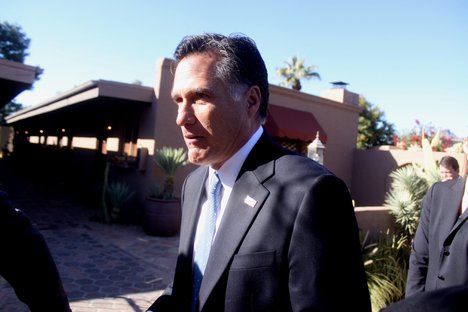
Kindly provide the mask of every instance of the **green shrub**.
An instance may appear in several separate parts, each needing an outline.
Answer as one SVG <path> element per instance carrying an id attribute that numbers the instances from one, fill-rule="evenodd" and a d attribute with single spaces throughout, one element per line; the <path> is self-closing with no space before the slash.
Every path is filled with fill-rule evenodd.
<path id="1" fill-rule="evenodd" d="M 368 245 L 363 244 L 363 254 L 370 293 L 373 311 L 378 311 L 386 306 L 403 298 L 405 290 L 407 273 L 412 241 L 418 226 L 423 198 L 431 185 L 439 180 L 437 164 L 434 160 L 431 145 L 423 135 L 421 140 L 423 153 L 423 165 L 411 164 L 397 169 L 390 174 L 392 181 L 390 191 L 386 194 L 384 205 L 390 209 L 390 213 L 395 218 L 396 228 L 395 234 L 388 233 L 380 238 L 377 243 Z"/>
<path id="2" fill-rule="evenodd" d="M 408 246 L 404 243 L 404 239 L 397 235 L 388 233 L 381 235 L 375 243 L 366 244 L 367 237 L 362 240 L 364 265 L 366 273 L 368 286 L 371 298 L 372 310 L 376 312 L 387 306 L 391 303 L 399 300 L 403 298 L 404 294 L 407 272 L 409 252 Z"/>

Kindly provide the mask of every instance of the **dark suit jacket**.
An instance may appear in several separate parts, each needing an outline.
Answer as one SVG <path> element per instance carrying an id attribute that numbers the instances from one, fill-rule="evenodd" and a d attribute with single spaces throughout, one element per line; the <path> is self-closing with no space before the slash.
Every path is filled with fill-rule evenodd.
<path id="1" fill-rule="evenodd" d="M 462 198 L 465 180 L 461 179 L 435 183 L 428 191 L 424 198 L 420 220 L 413 244 L 406 288 L 406 297 L 422 291 L 426 291 L 463 284 L 468 284 L 468 225 L 467 221 L 468 215 L 468 210 L 459 218 L 459 210 Z"/>
<path id="2" fill-rule="evenodd" d="M 370 301 L 361 256 L 357 225 L 351 199 L 345 184 L 322 166 L 303 156 L 294 155 L 278 146 L 264 133 L 245 161 L 234 186 L 221 223 L 211 250 L 200 292 L 200 311 L 350 311 L 370 311 Z M 204 197 L 204 187 L 208 172 L 208 167 L 200 167 L 189 175 L 184 184 L 182 196 L 183 210 L 179 252 L 173 285 L 150 307 L 151 311 L 189 311 L 192 291 L 192 261 L 194 238 L 200 207 Z M 244 201 L 248 195 L 257 202 L 253 207 Z"/>
<path id="3" fill-rule="evenodd" d="M 460 286 L 455 286 L 429 291 L 421 292 L 399 301 L 382 310 L 382 312 L 464 312 L 468 311 L 468 285 L 464 285 Z"/>
<path id="4" fill-rule="evenodd" d="M 0 274 L 8 281 L 15 291 L 18 298 L 27 305 L 32 312 L 52 311 L 56 312 L 67 311 L 71 311 L 69 305 L 67 296 L 63 288 L 60 276 L 46 242 L 41 234 L 32 225 L 28 218 L 21 211 L 14 208 L 8 199 L 7 194 L 0 191 L 0 247 L 1 251 L 0 262 Z"/>

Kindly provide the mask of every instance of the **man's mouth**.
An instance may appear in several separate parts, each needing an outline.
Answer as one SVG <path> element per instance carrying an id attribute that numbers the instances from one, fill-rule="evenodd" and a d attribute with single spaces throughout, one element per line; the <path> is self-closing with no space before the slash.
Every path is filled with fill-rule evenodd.
<path id="1" fill-rule="evenodd" d="M 185 134 L 184 137 L 185 142 L 188 144 L 195 144 L 204 138 L 202 137 L 204 136 L 200 136 L 193 134 Z"/>

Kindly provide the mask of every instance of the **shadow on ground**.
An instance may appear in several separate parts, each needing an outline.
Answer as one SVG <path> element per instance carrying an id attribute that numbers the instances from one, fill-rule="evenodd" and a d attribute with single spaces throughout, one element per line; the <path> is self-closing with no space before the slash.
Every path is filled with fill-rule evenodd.
<path id="1" fill-rule="evenodd" d="M 95 211 L 68 196 L 59 186 L 41 184 L 39 178 L 29 179 L 23 174 L 19 174 L 4 160 L 0 160 L 0 187 L 8 192 L 13 203 L 27 214 L 35 226 L 44 236 L 55 260 L 74 311 L 98 311 L 96 304 L 114 307 L 113 311 L 144 311 L 166 285 L 171 281 L 177 253 L 178 237 L 155 237 L 146 235 L 140 226 L 115 224 L 111 225 L 90 221 Z M 28 311 L 17 299 L 8 283 L 0 278 L 0 311 Z"/>

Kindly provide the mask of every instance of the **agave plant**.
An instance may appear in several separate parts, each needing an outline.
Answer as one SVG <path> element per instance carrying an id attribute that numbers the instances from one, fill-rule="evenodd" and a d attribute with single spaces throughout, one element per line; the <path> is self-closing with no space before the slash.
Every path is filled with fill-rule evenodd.
<path id="1" fill-rule="evenodd" d="M 423 170 L 420 174 L 426 181 L 429 186 L 436 182 L 440 180 L 439 170 L 436 162 L 433 156 L 433 152 L 432 148 L 438 145 L 438 134 L 432 139 L 431 143 L 425 138 L 422 139 L 423 161 L 423 167 L 419 170 Z"/>
<path id="2" fill-rule="evenodd" d="M 385 200 L 384 205 L 390 208 L 390 212 L 395 218 L 396 223 L 403 236 L 409 240 L 414 236 L 419 220 L 422 200 L 428 188 L 426 180 L 420 175 L 420 171 L 414 164 L 399 168 L 390 174 L 392 180 L 391 189 L 387 194 Z"/>
<path id="3" fill-rule="evenodd" d="M 186 151 L 182 148 L 173 148 L 165 146 L 158 150 L 157 150 L 153 158 L 153 160 L 157 166 L 161 168 L 164 173 L 165 177 L 164 185 L 162 189 L 160 189 L 156 186 L 154 187 L 152 192 L 149 196 L 157 197 L 163 199 L 172 199 L 176 198 L 174 191 L 174 179 L 176 171 L 181 167 L 187 164 L 187 155 Z"/>
<path id="4" fill-rule="evenodd" d="M 126 202 L 130 200 L 135 193 L 135 191 L 132 191 L 127 183 L 119 182 L 112 182 L 107 188 L 106 192 L 109 197 L 110 202 L 112 206 L 111 211 L 111 219 L 116 220 L 119 218 L 121 210 Z"/>

